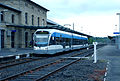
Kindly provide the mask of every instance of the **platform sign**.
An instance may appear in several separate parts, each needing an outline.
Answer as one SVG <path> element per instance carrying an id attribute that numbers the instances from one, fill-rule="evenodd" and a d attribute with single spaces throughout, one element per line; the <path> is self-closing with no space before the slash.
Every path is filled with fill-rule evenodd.
<path id="1" fill-rule="evenodd" d="M 120 34 L 120 32 L 113 32 L 113 34 Z"/>
<path id="2" fill-rule="evenodd" d="M 16 32 L 16 30 L 11 30 L 12 32 Z"/>

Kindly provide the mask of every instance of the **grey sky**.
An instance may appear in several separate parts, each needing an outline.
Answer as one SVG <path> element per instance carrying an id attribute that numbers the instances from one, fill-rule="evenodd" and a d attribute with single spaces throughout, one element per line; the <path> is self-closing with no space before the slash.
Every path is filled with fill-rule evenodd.
<path id="1" fill-rule="evenodd" d="M 61 24 L 68 23 L 74 22 L 76 25 L 77 26 L 89 26 L 89 28 L 85 27 L 83 27 L 85 31 L 85 29 L 90 29 L 90 30 L 86 30 L 90 32 L 95 32 L 91 30 L 91 29 L 94 29 L 96 33 L 98 31 L 95 28 L 96 26 L 97 28 L 98 24 L 101 24 L 99 27 L 100 31 L 101 32 L 106 32 L 102 30 L 102 28 L 100 30 L 100 27 L 103 27 L 103 26 L 108 27 L 108 26 L 110 27 L 105 30 L 112 33 L 113 32 L 114 32 L 113 28 L 112 27 L 116 24 L 118 24 L 118 20 L 116 14 L 118 12 L 120 12 L 120 0 L 31 0 L 46 8 L 50 10 L 50 12 L 48 12 L 48 19 L 56 20 L 54 21 Z M 69 21 L 72 20 L 71 22 L 67 22 L 65 21 Z M 80 22 L 81 24 L 78 23 L 78 21 L 82 21 Z M 95 24 L 95 20 L 96 22 L 97 24 Z M 106 22 L 106 23 L 103 22 L 107 21 Z M 114 19 L 113 17 L 114 15 Z M 110 20 L 111 18 L 111 22 Z M 94 25 L 95 27 L 93 27 Z M 63 21 L 65 22 L 62 22 Z M 112 22 L 114 23 L 111 23 Z"/>
<path id="2" fill-rule="evenodd" d="M 69 14 L 78 15 L 82 14 L 83 13 L 87 13 L 85 12 L 90 13 L 95 13 L 93 14 L 98 13 L 104 13 L 112 11 L 117 10 L 120 8 L 120 0 L 34 0 L 32 1 L 36 2 L 41 5 L 50 10 L 49 14 L 48 15 L 56 14 L 54 15 L 57 19 L 57 17 L 60 17 L 60 15 L 65 17 L 69 17 Z"/>

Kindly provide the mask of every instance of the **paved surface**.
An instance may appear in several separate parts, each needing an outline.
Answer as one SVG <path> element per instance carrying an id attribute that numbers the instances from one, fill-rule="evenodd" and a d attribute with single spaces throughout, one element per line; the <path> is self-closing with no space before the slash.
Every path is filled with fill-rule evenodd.
<path id="1" fill-rule="evenodd" d="M 118 49 L 113 45 L 108 45 L 106 46 L 101 48 L 97 50 L 97 53 L 98 57 L 96 58 L 106 60 L 109 62 L 108 65 L 108 70 L 107 74 L 106 81 L 120 81 L 120 49 Z"/>
<path id="2" fill-rule="evenodd" d="M 2 49 L 0 52 L 0 57 L 5 56 L 14 55 L 23 54 L 32 53 L 33 51 L 33 49 L 31 48 L 22 49 L 21 47 L 21 49 L 19 48 L 17 49 Z"/>

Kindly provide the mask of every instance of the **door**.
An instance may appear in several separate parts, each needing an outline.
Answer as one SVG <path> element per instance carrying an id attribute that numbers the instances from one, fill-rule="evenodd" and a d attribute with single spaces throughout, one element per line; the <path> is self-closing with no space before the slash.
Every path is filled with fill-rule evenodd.
<path id="1" fill-rule="evenodd" d="M 1 30 L 1 48 L 4 48 L 4 30 Z"/>
<path id="2" fill-rule="evenodd" d="M 25 47 L 28 47 L 28 32 L 25 32 Z"/>
<path id="3" fill-rule="evenodd" d="M 14 48 L 15 40 L 15 32 L 11 32 L 11 47 Z"/>

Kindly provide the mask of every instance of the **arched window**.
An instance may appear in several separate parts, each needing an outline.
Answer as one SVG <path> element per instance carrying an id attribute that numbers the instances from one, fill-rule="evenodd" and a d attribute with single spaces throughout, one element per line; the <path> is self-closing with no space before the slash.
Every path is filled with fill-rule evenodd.
<path id="1" fill-rule="evenodd" d="M 40 18 L 38 16 L 38 27 L 40 24 Z"/>
<path id="2" fill-rule="evenodd" d="M 12 23 L 14 23 L 15 19 L 15 15 L 13 14 L 12 13 L 11 20 L 12 18 Z"/>
<path id="3" fill-rule="evenodd" d="M 25 13 L 25 24 L 28 24 L 28 13 Z"/>
<path id="4" fill-rule="evenodd" d="M 0 12 L 1 18 L 1 22 L 5 21 L 4 20 L 4 18 L 3 11 Z"/>
<path id="5" fill-rule="evenodd" d="M 34 15 L 32 15 L 32 25 L 34 25 Z"/>

